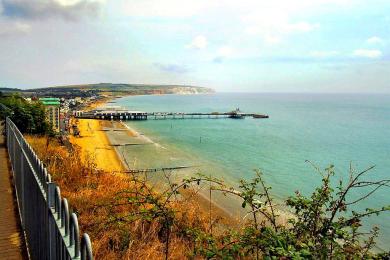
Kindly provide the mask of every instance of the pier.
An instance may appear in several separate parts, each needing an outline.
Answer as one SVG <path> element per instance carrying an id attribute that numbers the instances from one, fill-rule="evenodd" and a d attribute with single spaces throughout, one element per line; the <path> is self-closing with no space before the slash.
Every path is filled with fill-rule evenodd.
<path id="1" fill-rule="evenodd" d="M 228 118 L 239 119 L 247 117 L 260 118 L 269 118 L 269 116 L 268 115 L 249 113 L 239 113 L 227 112 L 223 113 L 219 112 L 203 113 L 183 113 L 161 112 L 154 112 L 152 113 L 148 113 L 148 117 L 155 120 L 164 119 L 215 119 Z"/>
<path id="2" fill-rule="evenodd" d="M 241 119 L 248 117 L 251 117 L 257 119 L 269 118 L 269 116 L 264 114 L 252 113 L 244 113 L 237 109 L 233 111 L 227 112 L 195 112 L 191 113 L 185 112 L 153 112 L 133 111 L 124 109 L 112 108 L 105 109 L 100 109 L 86 112 L 78 111 L 73 114 L 77 118 L 95 119 L 112 120 L 144 120 L 151 119 L 155 120 L 178 119 L 220 119 L 224 118 Z"/>

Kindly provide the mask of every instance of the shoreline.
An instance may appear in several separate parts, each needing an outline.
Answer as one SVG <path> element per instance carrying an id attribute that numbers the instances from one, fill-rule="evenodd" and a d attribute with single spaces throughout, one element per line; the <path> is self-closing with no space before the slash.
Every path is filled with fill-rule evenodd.
<path id="1" fill-rule="evenodd" d="M 195 200 L 202 210 L 208 211 L 210 207 L 210 200 L 207 194 L 209 190 L 201 188 L 203 189 L 197 191 L 196 192 L 194 188 L 194 195 L 192 191 L 181 190 L 181 192 L 185 197 L 189 197 Z M 215 201 L 211 200 L 212 213 L 214 217 L 218 216 L 228 222 L 223 224 L 228 224 L 230 225 L 234 223 L 236 225 L 241 221 L 235 215 L 223 207 L 217 204 Z M 123 122 L 119 121 L 121 125 L 122 125 L 131 132 L 135 134 L 139 138 L 149 143 L 161 148 L 168 149 L 160 144 L 155 142 L 150 138 L 140 133 Z M 119 150 L 119 146 L 115 146 L 114 149 L 119 159 L 125 167 L 129 170 L 128 164 L 125 157 Z M 158 193 L 162 190 L 157 189 Z M 108 140 L 111 139 L 107 136 Z"/>
<path id="2" fill-rule="evenodd" d="M 121 152 L 119 148 L 127 144 L 119 142 L 113 142 L 116 136 L 126 134 L 134 140 L 136 140 L 143 144 L 152 144 L 164 149 L 166 148 L 155 142 L 149 137 L 144 135 L 127 125 L 122 121 L 115 121 L 91 119 L 74 119 L 79 127 L 81 137 L 77 138 L 70 135 L 70 142 L 80 147 L 83 156 L 89 156 L 91 153 L 96 162 L 96 167 L 104 170 L 108 172 L 123 174 L 123 172 L 130 169 L 125 157 Z M 242 216 L 231 212 L 211 199 L 211 210 L 213 218 L 220 218 L 223 225 L 238 225 L 241 221 Z M 193 193 L 186 190 L 181 191 L 185 197 L 194 199 L 200 208 L 206 212 L 210 210 L 210 200 L 207 194 L 208 189 L 204 189 Z M 84 110 L 106 105 L 117 97 L 112 97 L 87 105 Z M 102 145 L 104 146 L 104 149 L 99 149 Z"/>
<path id="3" fill-rule="evenodd" d="M 236 210 L 232 211 L 224 209 L 223 207 L 211 200 L 212 204 L 213 210 L 218 208 L 218 213 L 216 214 L 213 213 L 213 217 L 222 215 L 227 217 L 225 218 L 230 220 L 230 226 L 233 223 L 242 223 L 250 218 L 243 218 L 245 214 L 235 214 Z M 197 200 L 203 211 L 208 212 L 210 201 L 206 193 L 207 189 L 206 188 L 206 192 L 201 193 L 197 193 Z M 281 217 L 280 223 L 284 223 L 286 219 L 294 217 L 293 213 L 286 208 L 281 207 L 278 213 Z M 113 147 L 114 148 L 112 152 L 114 152 L 122 165 L 125 165 L 121 159 L 122 155 L 120 153 L 117 148 Z M 119 122 L 122 126 L 127 128 L 128 131 L 132 130 L 139 135 L 145 136 L 140 134 L 132 128 L 128 126 L 123 122 Z M 376 250 L 383 251 L 383 247 L 380 245 L 376 245 L 375 248 Z M 279 200 L 275 197 L 275 203 L 279 204 Z M 108 139 L 110 138 L 106 135 L 106 138 Z M 89 119 L 92 120 L 94 119 Z"/>
<path id="4" fill-rule="evenodd" d="M 245 222 L 248 218 L 248 212 L 241 207 L 241 201 L 236 197 L 226 197 L 218 192 L 213 192 L 211 203 L 212 207 L 218 214 L 213 216 L 222 216 L 227 219 L 230 224 L 234 223 L 234 225 Z M 111 129 L 103 132 L 109 144 L 113 147 L 113 151 L 122 168 L 121 168 L 120 172 L 130 169 L 125 157 L 120 151 L 121 143 L 114 143 L 109 136 L 110 133 L 116 133 L 121 129 L 125 128 L 129 132 L 133 138 L 136 138 L 145 144 L 153 144 L 160 148 L 167 149 L 159 143 L 155 142 L 149 137 L 140 133 L 135 129 L 129 126 L 122 121 L 98 120 L 111 125 Z M 196 199 L 202 209 L 209 210 L 210 201 L 208 193 L 209 193 L 207 188 L 197 192 L 195 200 Z M 286 224 L 289 217 L 293 217 L 292 212 L 282 209 L 278 210 L 280 218 L 279 220 L 281 224 Z M 116 99 L 118 97 L 111 97 L 104 100 L 106 102 L 99 102 L 99 105 L 94 107 L 104 106 Z M 278 198 L 275 198 L 274 204 L 279 204 Z M 83 119 L 86 120 L 96 120 L 98 119 Z M 166 96 L 170 94 L 162 94 Z"/>
<path id="5" fill-rule="evenodd" d="M 80 137 L 76 137 L 70 134 L 69 135 L 69 141 L 74 145 L 80 149 L 85 163 L 89 163 L 88 161 L 90 156 L 95 161 L 96 167 L 104 170 L 110 172 L 122 171 L 126 169 L 126 167 L 122 162 L 113 147 L 108 137 L 103 128 L 108 126 L 107 125 L 104 120 L 79 119 L 72 117 L 71 120 L 71 124 L 76 124 L 80 132 Z M 116 98 L 114 95 L 93 101 L 87 104 L 80 110 L 87 111 L 99 107 L 104 106 Z"/>
<path id="6" fill-rule="evenodd" d="M 134 136 L 139 138 L 139 139 L 143 141 L 147 144 L 152 144 L 156 146 L 161 148 L 166 149 L 166 148 L 158 143 L 154 142 L 151 138 L 143 134 L 141 134 L 136 130 L 133 128 L 132 128 L 126 124 L 122 121 L 120 119 L 119 123 L 125 127 L 129 131 L 134 134 Z"/>
<path id="7" fill-rule="evenodd" d="M 106 133 L 102 130 L 104 126 L 104 122 L 97 120 L 82 119 L 78 119 L 73 122 L 78 126 L 80 133 L 80 137 L 76 137 L 72 135 L 69 136 L 69 141 L 81 150 L 81 154 L 85 163 L 95 163 L 96 168 L 102 169 L 106 171 L 111 172 L 123 171 L 125 168 L 124 166 L 118 157 Z"/>

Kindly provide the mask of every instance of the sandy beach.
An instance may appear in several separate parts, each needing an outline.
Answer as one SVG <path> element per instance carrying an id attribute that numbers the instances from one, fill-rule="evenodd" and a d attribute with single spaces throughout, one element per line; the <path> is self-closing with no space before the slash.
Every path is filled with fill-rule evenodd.
<path id="1" fill-rule="evenodd" d="M 69 139 L 72 144 L 80 148 L 83 158 L 86 163 L 91 162 L 95 163 L 97 168 L 110 172 L 120 173 L 125 171 L 130 168 L 120 150 L 120 146 L 139 144 L 143 145 L 148 144 L 159 146 L 159 144 L 154 142 L 148 137 L 139 133 L 122 122 L 118 121 L 99 120 L 91 119 L 77 119 L 73 118 L 71 123 L 77 125 L 80 132 L 80 137 L 76 137 L 71 134 Z M 212 202 L 212 215 L 221 217 L 220 222 L 226 224 L 239 223 L 239 220 L 235 218 L 223 208 Z M 210 208 L 210 202 L 206 192 L 200 192 L 194 193 L 183 190 L 185 196 L 193 198 L 202 209 L 208 211 Z M 104 106 L 104 103 L 99 104 Z"/>
<path id="2" fill-rule="evenodd" d="M 73 123 L 77 125 L 79 129 L 80 133 L 80 137 L 76 137 L 70 134 L 70 141 L 71 143 L 80 147 L 83 158 L 87 163 L 90 158 L 96 163 L 96 167 L 102 169 L 106 171 L 113 172 L 122 171 L 126 169 L 119 158 L 117 153 L 114 148 L 109 141 L 103 128 L 109 127 L 112 123 L 108 121 L 87 119 L 73 119 Z M 125 131 L 129 135 L 134 135 L 129 131 Z"/>
<path id="3" fill-rule="evenodd" d="M 69 137 L 69 141 L 80 148 L 83 159 L 87 162 L 91 159 L 95 163 L 97 168 L 110 172 L 121 172 L 127 169 L 126 163 L 115 148 L 117 146 L 122 144 L 118 143 L 114 143 L 109 139 L 108 134 L 110 132 L 119 132 L 129 137 L 137 137 L 139 134 L 121 122 L 113 121 L 89 119 L 83 119 L 71 118 L 71 125 L 77 125 L 80 135 L 77 137 L 70 134 Z M 107 105 L 107 103 L 114 99 L 114 97 L 108 97 L 94 101 L 88 104 L 83 110 L 88 111 Z"/>

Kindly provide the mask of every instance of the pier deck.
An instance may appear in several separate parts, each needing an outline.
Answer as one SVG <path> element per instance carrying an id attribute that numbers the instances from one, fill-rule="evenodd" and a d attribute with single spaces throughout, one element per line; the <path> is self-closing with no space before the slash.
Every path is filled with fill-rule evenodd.
<path id="1" fill-rule="evenodd" d="M 230 112 L 222 113 L 218 112 L 204 113 L 178 113 L 166 112 L 168 113 L 160 112 L 155 112 L 151 113 L 148 113 L 148 117 L 152 119 L 199 119 L 206 118 L 210 119 L 231 118 L 243 118 L 247 117 L 260 118 L 268 118 L 268 115 L 249 113 L 239 113 L 235 114 Z"/>
<path id="2" fill-rule="evenodd" d="M 252 113 L 243 113 L 235 111 L 229 112 L 215 112 L 205 113 L 197 112 L 193 113 L 183 112 L 153 112 L 131 111 L 126 110 L 114 111 L 106 111 L 98 110 L 100 111 L 81 112 L 79 111 L 74 114 L 76 118 L 98 119 L 113 120 L 143 120 L 152 119 L 156 120 L 171 119 L 210 119 L 233 118 L 241 118 L 250 117 L 258 119 L 269 118 L 268 115 Z"/>

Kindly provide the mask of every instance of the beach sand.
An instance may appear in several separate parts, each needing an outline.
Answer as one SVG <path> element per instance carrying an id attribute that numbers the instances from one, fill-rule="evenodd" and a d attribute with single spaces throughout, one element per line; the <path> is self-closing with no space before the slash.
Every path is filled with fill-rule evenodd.
<path id="1" fill-rule="evenodd" d="M 81 153 L 85 161 L 92 157 L 92 158 L 96 164 L 97 168 L 99 168 L 109 172 L 113 172 L 122 171 L 126 169 L 119 158 L 117 153 L 114 148 L 110 143 L 103 129 L 107 127 L 111 127 L 110 121 L 97 120 L 91 119 L 73 119 L 71 124 L 75 124 L 78 126 L 80 133 L 80 137 L 76 137 L 70 134 L 70 142 L 75 145 L 79 146 L 81 149 Z M 127 135 L 134 135 L 129 130 Z M 123 130 L 127 131 L 126 129 Z"/>
<path id="2" fill-rule="evenodd" d="M 130 168 L 121 152 L 121 145 L 125 145 L 129 143 L 150 144 L 163 148 L 159 143 L 156 143 L 148 137 L 139 133 L 121 121 L 116 121 L 89 119 L 78 119 L 72 118 L 72 124 L 77 124 L 80 132 L 80 137 L 75 137 L 70 134 L 70 142 L 80 147 L 82 155 L 87 162 L 90 155 L 96 164 L 96 167 L 104 170 L 108 172 L 114 172 L 120 175 Z M 203 189 L 202 191 L 197 191 L 181 190 L 182 195 L 187 198 L 192 198 L 202 211 L 208 212 L 211 208 L 211 215 L 215 218 L 219 219 L 219 224 L 231 226 L 239 226 L 242 222 L 242 216 L 240 213 L 236 214 L 225 208 L 214 201 L 210 203 L 208 196 L 208 191 Z M 94 109 L 106 105 L 112 98 L 110 98 L 91 103 L 86 110 Z"/>
<path id="3" fill-rule="evenodd" d="M 104 170 L 110 172 L 122 173 L 127 170 L 126 164 L 120 153 L 114 148 L 122 143 L 112 140 L 125 140 L 122 135 L 126 134 L 132 142 L 153 142 L 147 137 L 138 133 L 121 122 L 115 121 L 88 119 L 73 119 L 71 124 L 77 124 L 80 132 L 80 137 L 75 137 L 70 134 L 70 142 L 74 145 L 80 147 L 82 156 L 87 163 L 89 158 L 96 163 L 96 167 Z M 211 207 L 213 216 L 219 216 L 220 224 L 227 225 L 236 224 L 240 222 L 225 210 L 218 205 L 212 202 Z M 183 190 L 182 193 L 185 197 L 192 197 L 203 211 L 209 211 L 210 207 L 210 202 L 205 194 L 201 192 L 196 194 Z M 119 136 L 123 137 L 122 138 L 114 138 Z"/>
<path id="4" fill-rule="evenodd" d="M 112 101 L 115 97 L 109 96 L 107 96 L 107 97 L 96 100 L 88 104 L 82 109 L 85 111 L 87 111 L 95 109 L 99 107 L 101 107 L 107 105 L 108 102 Z"/>

